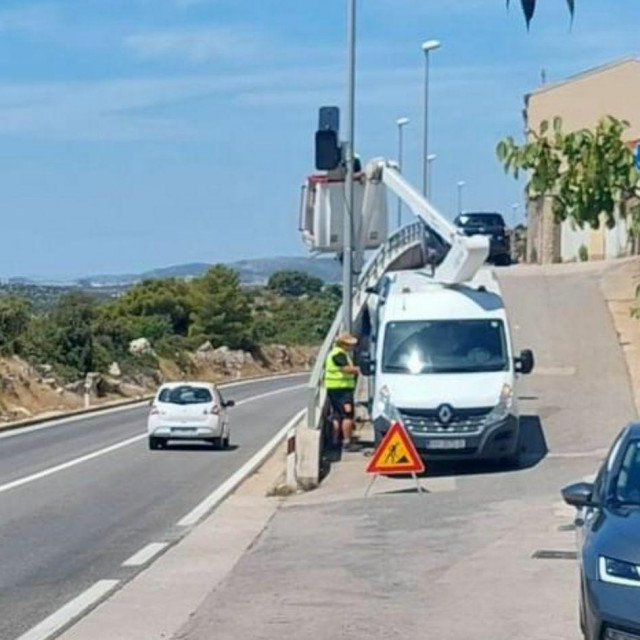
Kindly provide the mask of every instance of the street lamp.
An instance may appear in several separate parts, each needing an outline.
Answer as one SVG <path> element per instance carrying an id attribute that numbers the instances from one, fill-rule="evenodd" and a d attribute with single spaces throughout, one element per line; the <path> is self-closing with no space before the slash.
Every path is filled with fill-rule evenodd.
<path id="1" fill-rule="evenodd" d="M 463 198 L 463 190 L 466 185 L 466 182 L 461 180 L 457 183 L 458 193 L 458 213 L 461 214 L 463 213 L 463 204 L 462 206 Z"/>
<path id="2" fill-rule="evenodd" d="M 428 179 L 428 158 L 429 154 L 428 145 L 429 139 L 428 135 L 429 115 L 429 53 L 440 48 L 441 44 L 438 40 L 430 40 L 422 43 L 422 48 L 425 54 L 425 93 L 424 116 L 424 138 L 423 161 L 423 194 L 428 197 L 429 188 Z"/>
<path id="3" fill-rule="evenodd" d="M 513 203 L 512 206 L 513 217 L 512 218 L 513 227 L 515 230 L 515 228 L 517 224 L 517 214 L 519 207 L 519 203 Z"/>
<path id="4" fill-rule="evenodd" d="M 410 119 L 405 117 L 397 119 L 396 123 L 398 128 L 398 162 L 399 170 L 402 174 L 403 166 L 403 129 L 410 123 Z M 400 228 L 402 224 L 402 200 L 398 197 L 397 224 L 398 228 Z"/>
<path id="5" fill-rule="evenodd" d="M 353 263 L 353 221 L 354 185 L 355 122 L 356 54 L 356 0 L 348 0 L 347 32 L 348 54 L 347 139 L 345 149 L 346 171 L 345 212 L 343 226 L 343 329 L 349 333 L 352 329 Z"/>
<path id="6" fill-rule="evenodd" d="M 428 174 L 428 182 L 429 192 L 430 196 L 433 192 L 432 171 L 432 165 L 438 157 L 436 154 L 430 154 L 427 156 Z"/>

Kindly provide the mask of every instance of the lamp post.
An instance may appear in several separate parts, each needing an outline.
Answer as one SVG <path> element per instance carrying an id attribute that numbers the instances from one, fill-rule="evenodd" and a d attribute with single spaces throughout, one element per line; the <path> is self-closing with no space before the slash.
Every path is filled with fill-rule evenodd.
<path id="1" fill-rule="evenodd" d="M 347 33 L 348 62 L 347 131 L 347 141 L 345 147 L 346 173 L 345 206 L 343 233 L 343 329 L 349 333 L 352 329 L 353 266 L 353 235 L 354 221 L 353 217 L 354 189 L 355 120 L 356 53 L 356 25 L 357 13 L 356 0 L 348 0 Z"/>
<path id="2" fill-rule="evenodd" d="M 428 190 L 430 197 L 433 192 L 432 169 L 432 165 L 437 158 L 437 154 L 430 154 L 427 156 L 428 174 L 427 172 L 428 184 Z"/>
<path id="3" fill-rule="evenodd" d="M 461 180 L 462 181 L 458 181 L 457 185 L 458 191 L 458 213 L 461 214 L 463 213 L 463 190 L 466 185 L 466 182 Z"/>
<path id="4" fill-rule="evenodd" d="M 514 230 L 517 224 L 517 214 L 519 207 L 519 203 L 513 203 L 512 206 L 512 213 L 513 211 L 512 219 L 512 223 Z"/>
<path id="5" fill-rule="evenodd" d="M 441 44 L 438 40 L 430 40 L 422 43 L 422 48 L 425 54 L 425 93 L 424 116 L 424 138 L 423 161 L 423 192 L 426 198 L 429 194 L 428 173 L 429 139 L 429 71 L 430 53 L 440 48 Z"/>
<path id="6" fill-rule="evenodd" d="M 403 170 L 403 129 L 410 123 L 410 119 L 405 117 L 397 119 L 396 123 L 398 128 L 398 163 L 400 174 Z M 397 225 L 399 229 L 402 224 L 402 200 L 398 197 L 397 214 Z"/>

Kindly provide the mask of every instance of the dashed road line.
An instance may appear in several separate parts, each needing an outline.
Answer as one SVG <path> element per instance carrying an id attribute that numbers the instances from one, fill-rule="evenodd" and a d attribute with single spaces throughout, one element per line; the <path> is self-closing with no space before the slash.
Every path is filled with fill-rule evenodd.
<path id="1" fill-rule="evenodd" d="M 0 486 L 0 494 L 45 478 L 57 473 L 74 467 L 89 461 L 103 456 L 133 444 L 148 437 L 148 434 L 145 432 L 96 451 L 60 464 L 30 475 L 10 482 Z M 259 400 L 272 396 L 300 389 L 308 385 L 302 384 L 288 387 L 250 397 L 237 403 L 237 407 Z"/>
<path id="2" fill-rule="evenodd" d="M 22 478 L 10 482 L 0 486 L 0 494 L 50 476 L 61 471 L 77 466 L 83 463 L 103 456 L 133 444 L 147 437 L 145 433 L 125 440 L 105 448 L 66 462 Z"/>
<path id="3" fill-rule="evenodd" d="M 156 556 L 166 549 L 169 545 L 169 543 L 150 543 L 128 559 L 122 563 L 122 567 L 139 567 L 147 563 Z"/>
<path id="4" fill-rule="evenodd" d="M 21 636 L 16 640 L 46 640 L 68 625 L 82 615 L 88 609 L 110 593 L 118 586 L 119 580 L 100 580 L 91 587 L 69 602 Z"/>

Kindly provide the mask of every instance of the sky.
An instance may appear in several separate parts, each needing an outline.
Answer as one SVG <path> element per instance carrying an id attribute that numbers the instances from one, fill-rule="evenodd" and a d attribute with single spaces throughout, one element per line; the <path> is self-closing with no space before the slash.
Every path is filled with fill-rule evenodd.
<path id="1" fill-rule="evenodd" d="M 216 262 L 255 257 L 305 254 L 297 229 L 300 186 L 313 168 L 313 137 L 320 105 L 343 105 L 346 94 L 346 0 L 3 0 L 0 16 L 0 275 L 54 278 L 104 273 L 130 273 L 185 262 Z M 543 0 L 528 33 L 516 0 L 507 12 L 504 0 L 359 0 L 358 33 L 357 148 L 362 159 L 397 156 L 397 117 L 409 117 L 404 164 L 408 177 L 420 185 L 423 107 L 423 40 L 441 39 L 443 47 L 431 55 L 431 151 L 438 156 L 433 168 L 433 199 L 449 215 L 455 215 L 458 181 L 465 180 L 464 209 L 500 210 L 513 223 L 513 203 L 522 203 L 523 186 L 505 175 L 495 158 L 495 144 L 504 135 L 522 136 L 523 95 L 539 86 L 542 69 L 551 82 L 600 64 L 639 52 L 640 1 L 629 0 L 577 2 L 577 15 L 572 25 L 564 0 Z"/>

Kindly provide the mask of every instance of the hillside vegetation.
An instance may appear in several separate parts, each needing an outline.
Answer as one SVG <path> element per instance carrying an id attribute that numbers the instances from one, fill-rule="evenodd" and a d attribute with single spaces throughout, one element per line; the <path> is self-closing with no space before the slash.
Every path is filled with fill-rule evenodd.
<path id="1" fill-rule="evenodd" d="M 170 377 L 207 374 L 207 368 L 228 374 L 260 373 L 265 368 L 298 368 L 309 365 L 310 354 L 327 333 L 340 302 L 340 288 L 333 285 L 327 286 L 318 278 L 294 271 L 275 273 L 266 287 L 241 288 L 237 272 L 220 265 L 210 268 L 203 276 L 188 281 L 173 279 L 145 281 L 129 289 L 117 299 L 102 300 L 83 292 L 67 292 L 45 310 L 25 297 L 12 292 L 0 296 L 0 357 L 24 363 L 35 372 L 43 371 L 51 387 L 56 380 L 61 388 L 82 390 L 76 383 L 94 372 L 129 382 L 156 381 Z M 17 375 L 28 385 L 28 370 L 23 367 Z M 0 367 L 0 394 L 3 387 Z"/>

